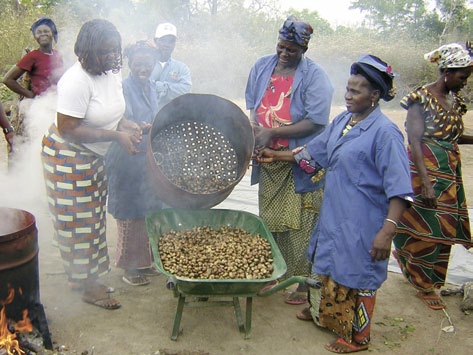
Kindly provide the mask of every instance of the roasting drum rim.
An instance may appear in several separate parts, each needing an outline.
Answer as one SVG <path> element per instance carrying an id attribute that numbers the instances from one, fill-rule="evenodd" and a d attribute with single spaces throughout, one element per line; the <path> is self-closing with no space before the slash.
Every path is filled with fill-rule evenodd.
<path id="1" fill-rule="evenodd" d="M 246 114 L 234 103 L 224 98 L 210 94 L 191 94 L 182 95 L 173 100 L 162 108 L 158 113 L 152 124 L 149 135 L 147 151 L 147 162 L 155 192 L 162 201 L 174 208 L 211 208 L 225 200 L 247 172 L 250 163 L 254 145 L 254 137 L 250 121 Z M 153 140 L 159 132 L 171 126 L 188 121 L 193 121 L 208 124 L 226 137 L 231 142 L 238 160 L 235 180 L 220 190 L 208 193 L 201 193 L 184 190 L 169 179 L 156 161 L 152 145 Z"/>

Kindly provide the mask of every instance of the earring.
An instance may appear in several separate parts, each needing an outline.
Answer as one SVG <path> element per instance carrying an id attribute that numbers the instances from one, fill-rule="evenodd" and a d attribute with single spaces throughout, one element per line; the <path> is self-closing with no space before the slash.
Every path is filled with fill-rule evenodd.
<path id="1" fill-rule="evenodd" d="M 447 77 L 445 75 L 444 80 L 445 85 L 447 82 Z"/>
<path id="2" fill-rule="evenodd" d="M 374 101 L 372 101 L 371 107 L 374 107 L 375 105 Z"/>

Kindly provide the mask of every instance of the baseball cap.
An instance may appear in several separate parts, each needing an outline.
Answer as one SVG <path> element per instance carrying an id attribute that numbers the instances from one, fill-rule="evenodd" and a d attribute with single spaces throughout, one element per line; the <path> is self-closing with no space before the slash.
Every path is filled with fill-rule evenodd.
<path id="1" fill-rule="evenodd" d="M 175 37 L 177 37 L 177 30 L 175 26 L 173 24 L 169 23 L 163 23 L 158 25 L 156 30 L 155 37 L 156 38 L 160 38 L 167 35 L 171 35 Z"/>

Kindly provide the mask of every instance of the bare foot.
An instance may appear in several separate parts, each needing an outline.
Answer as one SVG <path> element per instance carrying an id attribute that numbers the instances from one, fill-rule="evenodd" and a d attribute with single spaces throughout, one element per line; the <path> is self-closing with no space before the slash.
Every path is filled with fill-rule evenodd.
<path id="1" fill-rule="evenodd" d="M 89 282 L 84 284 L 84 292 L 83 290 L 82 300 L 87 303 L 95 305 L 102 308 L 112 310 L 120 308 L 121 304 L 115 299 L 110 297 L 110 295 L 104 287 L 100 284 L 96 282 Z"/>

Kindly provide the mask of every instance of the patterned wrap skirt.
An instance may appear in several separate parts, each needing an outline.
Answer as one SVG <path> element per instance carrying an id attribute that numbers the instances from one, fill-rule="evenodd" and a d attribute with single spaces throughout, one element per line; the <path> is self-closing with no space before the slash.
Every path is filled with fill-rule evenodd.
<path id="1" fill-rule="evenodd" d="M 309 289 L 310 312 L 315 323 L 319 326 L 329 329 L 339 337 L 350 343 L 354 342 L 358 344 L 368 344 L 370 341 L 370 333 L 376 298 L 376 290 L 366 290 L 352 289 L 337 283 L 329 276 L 325 276 L 312 274 L 311 278 L 321 281 L 322 287 L 318 289 L 312 288 Z"/>
<path id="2" fill-rule="evenodd" d="M 397 233 L 393 241 L 396 250 L 394 254 L 405 277 L 417 289 L 426 292 L 442 287 L 445 283 L 451 247 L 455 243 L 463 244 L 468 247 L 472 246 L 468 212 L 462 178 L 460 153 L 456 143 L 430 140 L 422 140 L 422 149 L 425 164 L 434 187 L 437 200 L 437 208 L 432 208 L 425 206 L 421 193 L 421 182 L 409 151 L 412 181 L 415 199 L 411 207 L 404 212 L 399 222 Z"/>
<path id="3" fill-rule="evenodd" d="M 107 185 L 103 159 L 81 145 L 68 142 L 61 137 L 55 125 L 52 125 L 43 138 L 42 145 L 42 155 L 43 169 L 48 199 L 48 203 L 61 255 L 70 282 L 78 282 L 88 279 L 96 279 L 110 270 L 110 265 L 106 239 L 106 209 Z"/>
<path id="4" fill-rule="evenodd" d="M 291 163 L 283 162 L 276 162 L 261 165 L 259 185 L 259 214 L 268 226 L 278 246 L 287 265 L 287 271 L 284 278 L 309 274 L 309 263 L 306 256 L 308 242 L 317 222 L 323 195 L 323 189 L 301 194 L 295 193 L 295 186 Z"/>

